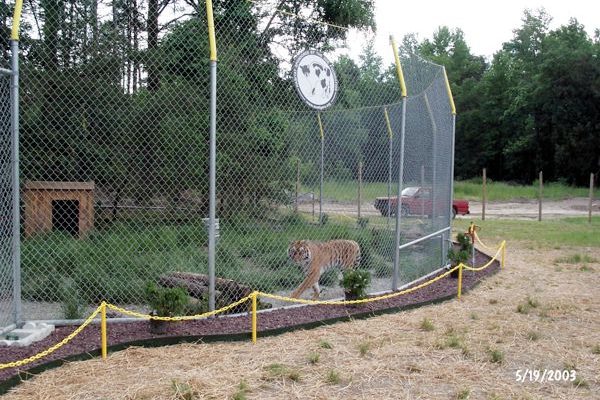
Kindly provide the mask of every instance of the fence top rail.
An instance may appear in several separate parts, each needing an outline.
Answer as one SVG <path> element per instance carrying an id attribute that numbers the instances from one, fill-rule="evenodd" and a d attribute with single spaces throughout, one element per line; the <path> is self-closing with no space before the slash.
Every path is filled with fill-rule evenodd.
<path id="1" fill-rule="evenodd" d="M 451 228 L 452 227 L 447 227 L 442 229 L 412 241 L 404 244 L 400 246 L 399 247 L 400 250 L 404 248 L 408 247 L 433 237 L 439 236 L 443 233 L 450 230 Z"/>
<path id="2" fill-rule="evenodd" d="M 5 75 L 9 76 L 13 74 L 13 71 L 9 69 L 4 68 L 0 68 L 0 75 Z"/>

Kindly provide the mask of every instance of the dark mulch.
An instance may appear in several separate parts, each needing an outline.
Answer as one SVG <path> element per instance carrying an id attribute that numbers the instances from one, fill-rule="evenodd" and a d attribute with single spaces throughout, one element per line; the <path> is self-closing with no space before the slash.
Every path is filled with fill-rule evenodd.
<path id="1" fill-rule="evenodd" d="M 332 322 L 336 320 L 368 316 L 409 308 L 457 296 L 457 280 L 448 276 L 426 287 L 405 295 L 356 306 L 330 305 L 318 305 L 261 312 L 258 316 L 258 336 L 272 334 L 298 327 L 303 328 Z M 108 344 L 115 349 L 125 347 L 129 344 L 157 345 L 177 342 L 177 337 L 188 337 L 180 341 L 200 340 L 205 341 L 240 339 L 250 340 L 250 316 L 245 315 L 229 317 L 224 316 L 208 319 L 174 323 L 166 335 L 154 335 L 149 332 L 147 321 L 128 323 L 109 323 L 108 328 Z M 18 375 L 26 379 L 27 374 L 19 373 L 36 366 L 56 360 L 63 360 L 82 353 L 97 353 L 100 346 L 100 328 L 98 323 L 89 326 L 70 342 L 47 357 L 25 366 L 20 369 L 14 368 L 0 370 L 0 384 Z M 0 348 L 0 363 L 5 363 L 26 358 L 46 349 L 60 341 L 74 330 L 74 326 L 60 326 L 48 337 L 27 347 L 20 348 L 16 347 Z M 463 277 L 463 291 L 470 289 L 483 279 L 499 271 L 499 264 L 497 260 L 492 266 L 480 272 L 464 272 Z M 476 253 L 476 265 L 482 265 L 491 259 L 486 254 Z"/>

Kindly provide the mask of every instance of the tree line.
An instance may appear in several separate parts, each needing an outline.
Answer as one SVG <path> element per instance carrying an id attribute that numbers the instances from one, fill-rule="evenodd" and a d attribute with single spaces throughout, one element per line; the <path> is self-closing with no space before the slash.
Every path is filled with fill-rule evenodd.
<path id="1" fill-rule="evenodd" d="M 21 35 L 21 129 L 22 177 L 34 180 L 93 180 L 115 205 L 124 199 L 150 203 L 158 197 L 178 200 L 186 190 L 205 209 L 208 171 L 208 49 L 204 2 L 192 0 L 34 0 L 25 4 Z M 430 40 L 419 41 L 414 35 L 406 35 L 400 49 L 446 66 L 458 109 L 455 171 L 458 178 L 474 178 L 484 166 L 492 179 L 531 182 L 543 168 L 546 179 L 584 185 L 590 172 L 600 169 L 600 43 L 598 30 L 592 39 L 576 20 L 555 30 L 549 30 L 550 17 L 544 12 L 526 12 L 511 41 L 504 44 L 491 60 L 472 54 L 461 30 L 441 26 Z M 284 201 L 282 189 L 292 189 L 298 152 L 315 144 L 305 137 L 317 134 L 313 115 L 291 118 L 289 110 L 302 109 L 285 64 L 303 48 L 313 48 L 328 53 L 346 40 L 347 28 L 374 31 L 373 0 L 294 0 L 278 2 L 279 13 L 259 3 L 236 0 L 216 0 L 214 5 L 219 51 L 218 88 L 218 188 L 220 212 L 227 214 L 245 205 Z M 385 104 L 399 100 L 394 65 L 384 65 L 370 44 L 366 46 L 358 60 L 345 56 L 334 58 L 341 89 L 335 110 Z M 386 148 L 386 134 L 382 114 L 378 123 L 366 124 L 371 115 L 347 115 L 338 122 L 341 126 L 373 126 L 353 130 L 349 141 L 328 144 L 339 159 L 327 159 L 329 175 L 341 178 L 353 174 L 357 159 L 365 159 L 365 180 L 377 180 L 387 178 L 387 163 L 371 161 Z M 2 37 L 2 63 L 7 65 L 12 6 L 4 2 L 0 9 L 0 33 Z M 309 23 L 292 15 L 297 14 L 332 25 Z"/>

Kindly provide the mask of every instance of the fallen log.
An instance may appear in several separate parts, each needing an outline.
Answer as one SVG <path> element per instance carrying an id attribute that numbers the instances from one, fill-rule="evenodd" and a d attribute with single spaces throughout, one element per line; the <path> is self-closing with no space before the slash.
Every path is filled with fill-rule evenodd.
<path id="1" fill-rule="evenodd" d="M 171 287 L 178 286 L 187 289 L 189 294 L 196 297 L 195 292 L 201 297 L 208 294 L 209 279 L 207 275 L 198 273 L 180 272 L 171 272 L 160 277 L 159 283 L 164 286 Z M 232 280 L 223 278 L 215 278 L 215 291 L 219 293 L 233 302 L 249 295 L 253 291 L 250 287 L 236 282 Z"/>

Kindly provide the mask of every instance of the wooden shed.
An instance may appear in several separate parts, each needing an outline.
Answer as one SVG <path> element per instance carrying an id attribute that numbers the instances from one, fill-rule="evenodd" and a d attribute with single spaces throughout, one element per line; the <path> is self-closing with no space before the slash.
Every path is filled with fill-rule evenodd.
<path id="1" fill-rule="evenodd" d="M 53 231 L 63 231 L 78 237 L 82 237 L 94 227 L 94 182 L 67 182 L 45 181 L 27 181 L 24 186 L 23 193 L 23 200 L 25 208 L 24 217 L 24 231 L 25 237 L 30 237 L 38 233 Z"/>

